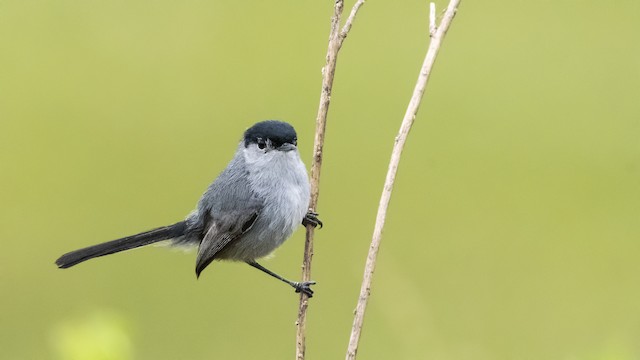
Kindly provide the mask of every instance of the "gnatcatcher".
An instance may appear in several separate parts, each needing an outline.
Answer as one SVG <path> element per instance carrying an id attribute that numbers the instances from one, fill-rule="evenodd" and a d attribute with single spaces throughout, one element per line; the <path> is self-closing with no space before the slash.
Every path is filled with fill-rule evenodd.
<path id="1" fill-rule="evenodd" d="M 272 120 L 257 122 L 245 132 L 232 160 L 208 188 L 199 201 L 195 210 L 184 220 L 172 225 L 161 227 L 134 235 L 73 251 L 63 255 L 56 262 L 59 268 L 67 268 L 90 259 L 139 247 L 169 239 L 173 245 L 185 245 L 198 246 L 196 269 L 197 277 L 214 260 L 227 260 L 242 261 L 294 287 L 296 292 L 303 292 L 310 297 L 314 294 L 310 287 L 316 282 L 295 282 L 288 280 L 260 265 L 255 260 L 268 255 L 284 242 L 300 224 L 316 226 L 323 226 L 316 213 L 309 210 L 310 190 L 306 169 L 297 151 L 297 136 L 294 128 L 288 123 Z"/>

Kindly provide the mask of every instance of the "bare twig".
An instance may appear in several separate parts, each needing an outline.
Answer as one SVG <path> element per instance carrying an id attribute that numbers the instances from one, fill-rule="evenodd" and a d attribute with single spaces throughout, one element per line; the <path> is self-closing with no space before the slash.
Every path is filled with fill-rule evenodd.
<path id="1" fill-rule="evenodd" d="M 436 10 L 435 3 L 431 2 L 430 5 L 429 25 L 429 29 L 430 37 L 434 36 L 437 29 L 436 24 Z"/>
<path id="2" fill-rule="evenodd" d="M 335 0 L 334 13 L 331 19 L 331 26 L 325 65 L 322 72 L 323 76 L 319 107 L 316 119 L 316 128 L 314 142 L 313 160 L 311 170 L 311 198 L 309 208 L 314 211 L 317 207 L 319 192 L 319 184 L 323 154 L 323 149 L 327 117 L 330 101 L 338 53 L 347 35 L 351 28 L 356 15 L 365 0 L 357 0 L 344 26 L 340 31 L 340 25 L 344 2 L 340 0 Z M 306 316 L 308 305 L 308 296 L 301 292 L 298 312 L 296 338 L 296 360 L 304 360 L 306 347 Z M 310 281 L 311 262 L 313 255 L 314 227 L 309 224 L 306 229 L 306 236 L 302 268 L 302 281 Z"/>
<path id="3" fill-rule="evenodd" d="M 340 33 L 340 45 L 341 47 L 342 43 L 346 37 L 352 26 L 353 20 L 354 20 L 357 13 L 361 6 L 364 4 L 365 0 L 358 0 L 354 5 L 349 16 L 346 21 Z"/>
<path id="4" fill-rule="evenodd" d="M 408 135 L 415 118 L 437 55 L 442 41 L 456 13 L 460 0 L 451 0 L 439 25 L 431 35 L 431 41 L 408 107 L 405 114 L 398 134 L 395 141 L 387 174 L 380 201 L 371 244 L 369 250 L 359 297 L 356 309 L 349 343 L 346 356 L 346 360 L 354 360 L 356 356 L 367 302 L 370 295 L 372 279 L 387 212 L 401 155 Z M 431 5 L 430 19 L 435 19 L 435 6 Z M 435 20 L 433 20 L 430 30 L 435 28 Z"/>

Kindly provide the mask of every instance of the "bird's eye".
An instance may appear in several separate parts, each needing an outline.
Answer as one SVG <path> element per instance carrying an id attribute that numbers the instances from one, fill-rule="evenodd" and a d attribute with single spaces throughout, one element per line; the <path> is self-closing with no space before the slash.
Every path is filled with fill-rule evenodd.
<path id="1" fill-rule="evenodd" d="M 259 139 L 257 140 L 257 144 L 259 148 L 260 149 L 265 149 L 266 145 L 266 143 L 263 139 Z"/>

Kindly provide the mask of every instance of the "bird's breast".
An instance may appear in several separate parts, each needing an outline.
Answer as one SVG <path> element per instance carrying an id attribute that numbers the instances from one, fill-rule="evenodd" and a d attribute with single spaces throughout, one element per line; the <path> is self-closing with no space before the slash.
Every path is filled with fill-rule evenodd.
<path id="1" fill-rule="evenodd" d="M 263 206 L 252 228 L 238 240 L 230 244 L 229 253 L 233 253 L 233 258 L 240 260 L 252 260 L 266 256 L 272 252 L 286 240 L 302 222 L 308 208 L 310 197 L 309 182 L 304 164 L 297 157 L 272 163 L 267 167 L 250 172 L 249 177 L 252 189 L 258 197 L 264 201 Z"/>

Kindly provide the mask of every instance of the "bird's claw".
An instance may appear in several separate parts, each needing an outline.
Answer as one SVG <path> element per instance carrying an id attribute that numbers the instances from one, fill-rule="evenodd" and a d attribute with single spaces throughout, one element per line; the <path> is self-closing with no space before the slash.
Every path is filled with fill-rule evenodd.
<path id="1" fill-rule="evenodd" d="M 305 294 L 310 298 L 312 297 L 314 292 L 313 291 L 309 286 L 313 285 L 317 283 L 314 281 L 306 281 L 304 282 L 295 282 L 293 285 L 294 288 L 296 293 L 301 293 L 301 292 Z"/>
<path id="2" fill-rule="evenodd" d="M 318 213 L 309 210 L 303 219 L 302 223 L 304 226 L 311 225 L 315 228 L 315 227 L 320 226 L 321 229 L 323 227 L 323 223 L 318 217 Z"/>

